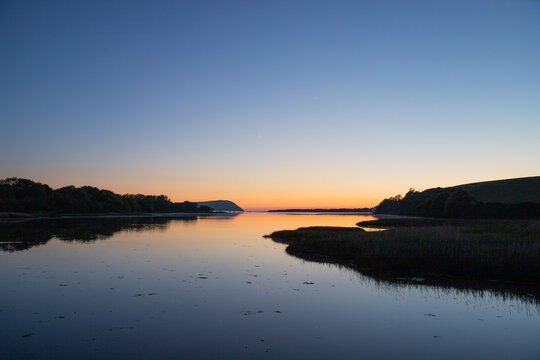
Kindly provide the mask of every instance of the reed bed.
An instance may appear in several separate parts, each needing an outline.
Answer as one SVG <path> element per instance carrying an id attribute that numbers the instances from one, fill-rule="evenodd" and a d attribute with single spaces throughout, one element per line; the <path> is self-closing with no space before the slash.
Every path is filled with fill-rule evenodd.
<path id="1" fill-rule="evenodd" d="M 359 228 L 313 227 L 294 230 L 277 231 L 268 236 L 272 239 L 289 244 L 286 252 L 308 259 L 319 259 L 325 261 L 352 264 L 360 268 L 375 270 L 410 276 L 449 276 L 518 282 L 537 283 L 540 287 L 540 220 L 510 220 L 506 221 L 479 221 L 426 224 L 399 226 L 378 232 L 367 232 Z M 390 226 L 387 221 L 384 226 Z"/>

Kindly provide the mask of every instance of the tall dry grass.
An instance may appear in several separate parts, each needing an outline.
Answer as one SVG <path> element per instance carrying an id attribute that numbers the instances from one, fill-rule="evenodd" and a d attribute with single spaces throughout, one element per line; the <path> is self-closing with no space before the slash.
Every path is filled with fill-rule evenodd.
<path id="1" fill-rule="evenodd" d="M 305 257 L 324 258 L 338 262 L 354 263 L 358 266 L 409 275 L 466 276 L 466 277 L 531 282 L 540 281 L 540 220 L 466 222 L 416 226 L 407 225 L 379 232 L 367 232 L 357 228 L 340 228 L 318 227 L 273 232 L 269 237 L 289 244 L 288 253 Z"/>

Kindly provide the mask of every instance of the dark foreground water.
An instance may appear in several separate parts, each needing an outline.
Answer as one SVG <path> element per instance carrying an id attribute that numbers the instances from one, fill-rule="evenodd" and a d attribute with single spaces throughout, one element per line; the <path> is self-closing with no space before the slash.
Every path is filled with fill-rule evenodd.
<path id="1" fill-rule="evenodd" d="M 34 221 L 18 224 L 0 224 L 0 359 L 142 359 L 159 358 L 190 359 L 353 359 L 540 359 L 540 308 L 536 301 L 482 291 L 451 290 L 419 285 L 399 285 L 377 281 L 353 271 L 335 266 L 302 261 L 284 253 L 285 246 L 261 237 L 276 230 L 313 225 L 351 226 L 367 217 L 358 215 L 297 215 L 252 213 L 234 216 L 192 217 L 181 219 L 149 218 Z"/>

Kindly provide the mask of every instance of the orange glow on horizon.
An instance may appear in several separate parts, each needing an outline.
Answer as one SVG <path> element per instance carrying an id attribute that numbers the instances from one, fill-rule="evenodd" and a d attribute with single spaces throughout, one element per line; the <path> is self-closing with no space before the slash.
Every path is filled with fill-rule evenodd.
<path id="1" fill-rule="evenodd" d="M 329 208 L 367 208 L 375 206 L 386 197 L 393 196 L 394 192 L 383 189 L 366 191 L 360 191 L 356 189 L 336 188 L 329 190 L 322 190 L 318 187 L 304 187 L 292 186 L 288 188 L 282 186 L 269 189 L 252 187 L 232 186 L 225 186 L 204 188 L 200 186 L 196 187 L 192 186 L 188 187 L 180 186 L 184 190 L 179 190 L 175 184 L 155 184 L 145 183 L 141 184 L 129 183 L 121 184 L 114 182 L 103 183 L 86 181 L 82 182 L 59 183 L 36 178 L 37 181 L 47 184 L 55 189 L 68 185 L 81 186 L 92 186 L 112 191 L 119 194 L 167 195 L 172 202 L 193 201 L 230 200 L 245 210 L 261 210 L 294 208 L 298 209 Z"/>
<path id="2" fill-rule="evenodd" d="M 376 192 L 371 190 L 366 195 L 365 191 L 355 191 L 352 189 L 342 189 L 322 190 L 315 188 L 311 189 L 307 188 L 301 189 L 295 188 L 271 190 L 259 189 L 227 189 L 228 191 L 221 192 L 217 191 L 197 191 L 193 195 L 182 192 L 170 192 L 168 195 L 172 201 L 198 201 L 221 200 L 230 200 L 234 202 L 245 210 L 264 210 L 273 209 L 302 208 L 357 208 L 374 207 L 386 197 L 395 195 L 386 195 L 388 191 L 382 189 Z"/>
<path id="3" fill-rule="evenodd" d="M 384 199 L 399 194 L 404 195 L 411 186 L 421 190 L 439 186 L 443 187 L 475 182 L 502 179 L 505 175 L 485 177 L 445 177 L 436 173 L 420 174 L 416 177 L 401 177 L 368 175 L 358 176 L 338 176 L 334 173 L 311 177 L 304 174 L 295 177 L 286 175 L 274 176 L 248 175 L 240 177 L 222 174 L 223 178 L 216 178 L 207 174 L 201 175 L 196 173 L 185 177 L 171 173 L 167 174 L 156 173 L 124 174 L 99 173 L 93 172 L 70 175 L 54 172 L 50 172 L 37 176 L 30 174 L 9 174 L 13 176 L 31 179 L 48 185 L 55 189 L 69 185 L 80 186 L 91 186 L 112 191 L 119 194 L 128 194 L 165 195 L 175 202 L 191 201 L 230 200 L 245 210 L 262 210 L 295 208 L 299 209 L 328 208 L 370 208 L 376 206 Z M 506 178 L 532 175 L 529 174 L 508 174 Z"/>

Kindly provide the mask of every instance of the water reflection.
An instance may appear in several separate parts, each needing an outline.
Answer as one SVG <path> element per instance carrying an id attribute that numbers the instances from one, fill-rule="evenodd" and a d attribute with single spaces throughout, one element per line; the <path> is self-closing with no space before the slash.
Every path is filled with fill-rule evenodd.
<path id="1" fill-rule="evenodd" d="M 278 229 L 320 225 L 351 226 L 370 217 L 329 215 L 243 214 L 226 219 L 209 216 L 179 219 L 158 218 L 88 219 L 61 219 L 0 225 L 1 240 L 46 243 L 26 251 L 0 252 L 0 325 L 0 358 L 109 359 L 130 358 L 249 359 L 266 357 L 284 359 L 323 359 L 361 356 L 365 358 L 425 358 L 448 359 L 463 358 L 516 359 L 537 358 L 540 348 L 537 341 L 540 325 L 537 303 L 513 295 L 481 290 L 464 290 L 393 281 L 366 276 L 345 266 L 304 261 L 285 252 L 286 246 L 261 237 Z"/>
<path id="2" fill-rule="evenodd" d="M 87 217 L 82 217 L 43 219 L 38 219 L 23 221 L 10 221 L 0 223 L 0 251 L 11 252 L 26 250 L 36 246 L 45 244 L 53 238 L 68 242 L 90 242 L 107 239 L 120 232 L 166 231 L 171 221 L 191 222 L 196 221 L 199 216 L 151 216 L 147 217 L 101 217 L 97 218 Z M 238 214 L 224 214 L 212 216 L 216 219 L 229 220 Z"/>
<path id="3" fill-rule="evenodd" d="M 351 265 L 347 265 L 318 260 L 310 258 L 301 260 L 308 262 L 315 262 L 333 268 L 337 268 L 343 271 L 349 272 L 352 276 L 356 276 L 360 282 L 367 286 L 375 287 L 380 291 L 395 294 L 411 291 L 424 294 L 433 298 L 448 298 L 456 300 L 458 298 L 462 301 L 479 304 L 487 302 L 494 302 L 503 303 L 509 301 L 520 305 L 514 309 L 525 311 L 529 314 L 540 314 L 540 298 L 537 287 L 527 287 L 522 285 L 502 284 L 474 281 L 466 281 L 455 279 L 442 279 L 437 282 L 420 278 L 404 278 L 366 271 Z M 289 255 L 294 257 L 298 255 Z"/>
<path id="4" fill-rule="evenodd" d="M 53 238 L 66 242 L 90 243 L 99 240 L 104 240 L 112 237 L 118 233 L 167 232 L 173 222 L 190 223 L 201 219 L 214 221 L 234 219 L 238 214 L 221 214 L 219 215 L 125 217 L 80 217 L 49 219 L 39 219 L 27 221 L 17 221 L 0 223 L 0 250 L 6 252 L 13 252 L 25 250 L 48 243 Z M 396 291 L 400 289 L 413 287 L 419 289 L 429 286 L 443 292 L 450 291 L 459 291 L 471 294 L 476 297 L 481 297 L 490 294 L 506 299 L 513 299 L 518 298 L 528 303 L 532 302 L 540 305 L 540 295 L 537 287 L 526 287 L 505 283 L 469 281 L 461 279 L 443 278 L 439 280 L 408 277 L 398 277 L 380 272 L 373 272 L 368 269 L 359 268 L 352 264 L 344 264 L 297 254 L 288 254 L 306 261 L 315 262 L 344 269 L 349 269 L 362 275 L 366 278 L 373 280 L 373 284 L 388 286 Z M 293 213 L 280 215 L 284 217 L 307 216 Z M 318 213 L 308 216 L 325 216 Z M 273 242 L 280 242 L 277 238 Z"/>

